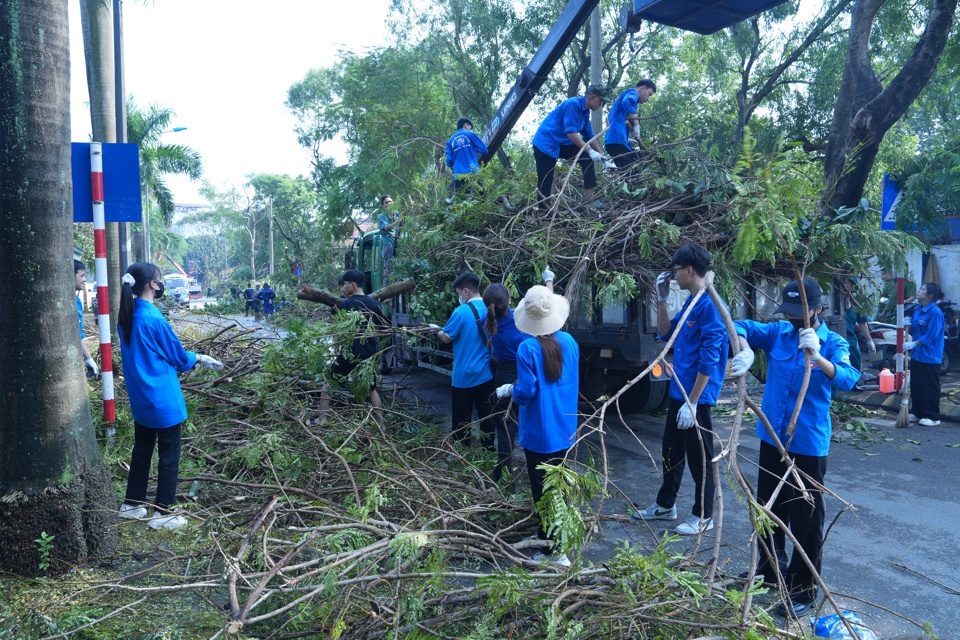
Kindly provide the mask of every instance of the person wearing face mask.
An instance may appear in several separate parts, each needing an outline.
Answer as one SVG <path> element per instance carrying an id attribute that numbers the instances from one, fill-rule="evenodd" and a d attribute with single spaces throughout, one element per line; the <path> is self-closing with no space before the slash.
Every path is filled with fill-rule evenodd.
<path id="1" fill-rule="evenodd" d="M 943 359 L 944 341 L 944 316 L 937 303 L 943 296 L 940 286 L 934 283 L 924 283 L 915 296 L 920 305 L 914 312 L 910 329 L 912 340 L 903 343 L 903 350 L 910 353 L 910 375 L 911 407 L 910 422 L 918 422 L 923 426 L 940 426 L 940 396 L 941 390 L 940 367 Z"/>
<path id="2" fill-rule="evenodd" d="M 480 423 L 482 445 L 493 451 L 495 425 L 490 418 L 492 411 L 492 400 L 495 390 L 490 363 L 490 353 L 487 347 L 487 337 L 482 325 L 487 310 L 479 293 L 480 280 L 475 274 L 467 272 L 460 275 L 454 283 L 459 305 L 437 335 L 441 341 L 453 344 L 454 359 L 453 363 L 451 404 L 452 432 L 454 442 L 467 446 L 471 443 L 470 423 L 475 409 Z"/>
<path id="3" fill-rule="evenodd" d="M 861 375 L 851 366 L 847 341 L 820 321 L 821 289 L 813 279 L 804 279 L 803 283 L 809 314 L 809 328 L 805 328 L 804 314 L 798 281 L 792 281 L 784 287 L 782 302 L 776 312 L 785 315 L 786 319 L 765 324 L 747 320 L 734 321 L 741 351 L 731 360 L 730 373 L 733 377 L 743 376 L 754 362 L 753 348 L 763 349 L 767 356 L 767 373 L 762 408 L 779 440 L 798 469 L 813 481 L 805 484 L 813 503 L 809 502 L 791 477 L 780 487 L 787 466 L 762 422 L 758 420 L 756 432 L 760 440 L 759 473 L 756 496 L 759 503 L 766 505 L 788 526 L 819 574 L 821 570 L 823 534 L 825 515 L 823 495 L 816 487 L 823 484 L 832 432 L 830 409 L 833 389 L 851 390 Z M 796 548 L 788 565 L 785 532 L 777 527 L 770 536 L 764 536 L 757 576 L 772 582 L 776 574 L 782 576 L 790 595 L 777 609 L 780 615 L 800 616 L 812 610 L 816 603 L 817 589 L 813 575 Z M 803 382 L 806 363 L 805 351 L 809 356 L 810 379 L 792 437 L 786 432 Z"/>
<path id="4" fill-rule="evenodd" d="M 166 320 L 154 305 L 154 301 L 164 294 L 164 285 L 159 267 L 149 263 L 139 262 L 130 265 L 123 277 L 118 316 L 118 328 L 124 377 L 134 424 L 134 440 L 125 498 L 118 512 L 121 518 L 142 519 L 147 517 L 146 494 L 154 448 L 158 451 L 156 509 L 148 524 L 153 529 L 175 529 L 188 523 L 184 517 L 169 511 L 175 501 L 181 448 L 181 426 L 188 416 L 177 373 L 191 370 L 197 363 L 213 370 L 223 369 L 223 364 L 209 356 L 186 351 Z"/>

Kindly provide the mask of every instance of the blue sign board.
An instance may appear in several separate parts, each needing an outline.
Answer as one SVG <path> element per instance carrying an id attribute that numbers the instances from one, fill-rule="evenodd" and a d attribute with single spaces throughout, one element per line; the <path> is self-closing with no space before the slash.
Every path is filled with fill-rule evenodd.
<path id="1" fill-rule="evenodd" d="M 102 143 L 104 186 L 104 209 L 106 222 L 141 222 L 142 216 L 138 148 L 137 144 Z M 74 222 L 93 222 L 90 149 L 90 143 L 72 143 L 72 167 Z"/>
<path id="2" fill-rule="evenodd" d="M 902 190 L 893 178 L 888 174 L 884 174 L 883 183 L 882 199 L 881 222 L 881 230 L 896 230 L 896 209 L 902 197 Z"/>

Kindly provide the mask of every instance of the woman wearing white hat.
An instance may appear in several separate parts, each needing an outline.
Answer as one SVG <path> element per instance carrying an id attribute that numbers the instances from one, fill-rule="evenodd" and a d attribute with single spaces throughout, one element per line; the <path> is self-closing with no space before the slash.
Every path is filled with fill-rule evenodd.
<path id="1" fill-rule="evenodd" d="M 566 322 L 570 308 L 567 300 L 543 286 L 533 286 L 516 308 L 514 316 L 517 329 L 533 337 L 523 341 L 517 349 L 517 383 L 503 385 L 496 390 L 499 397 L 510 395 L 520 407 L 519 444 L 524 448 L 534 505 L 542 499 L 545 472 L 537 467 L 543 464 L 560 465 L 574 441 L 578 423 L 578 375 L 579 347 L 570 335 L 560 330 Z M 538 554 L 533 559 L 544 559 L 560 566 L 570 566 L 570 561 L 563 552 L 548 558 Z M 541 524 L 537 537 L 545 541 L 550 539 Z"/>

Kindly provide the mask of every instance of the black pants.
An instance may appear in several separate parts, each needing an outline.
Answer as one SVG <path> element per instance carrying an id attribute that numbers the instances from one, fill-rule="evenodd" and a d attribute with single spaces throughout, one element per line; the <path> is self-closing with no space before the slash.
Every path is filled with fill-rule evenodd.
<path id="1" fill-rule="evenodd" d="M 556 165 L 558 159 L 547 154 L 534 146 L 534 154 L 538 179 L 537 187 L 538 191 L 538 205 L 541 210 L 547 209 L 547 200 L 551 197 Z M 597 183 L 594 162 L 588 155 L 588 151 L 584 150 L 578 162 L 583 172 L 585 189 L 595 188 Z M 568 160 L 574 158 L 579 150 L 574 144 L 560 146 L 559 158 Z"/>
<path id="2" fill-rule="evenodd" d="M 249 315 L 252 310 L 254 309 L 253 302 L 252 300 L 245 300 L 245 306 L 244 313 L 245 317 Z"/>
<path id="3" fill-rule="evenodd" d="M 505 468 L 509 477 L 512 473 L 511 461 L 514 447 L 517 441 L 519 413 L 519 406 L 508 397 L 502 398 L 496 398 L 492 411 L 492 418 L 496 433 L 497 461 L 494 471 L 493 478 L 495 482 L 499 482 Z M 518 376 L 516 362 L 499 362 L 494 380 L 494 389 L 505 384 L 515 383 Z"/>
<path id="4" fill-rule="evenodd" d="M 697 404 L 697 420 L 702 430 L 698 431 L 695 427 L 680 430 L 677 426 L 677 414 L 685 402 L 671 398 L 668 410 L 662 442 L 663 481 L 656 500 L 661 507 L 669 508 L 674 506 L 681 484 L 686 463 L 695 482 L 695 495 L 692 514 L 704 518 L 712 517 L 714 509 L 715 483 L 713 471 L 714 441 L 712 426 L 711 405 Z"/>
<path id="5" fill-rule="evenodd" d="M 632 149 L 626 145 L 614 144 L 608 144 L 604 146 L 611 158 L 618 168 L 623 169 L 627 168 L 643 159 L 644 155 L 642 151 Z"/>
<path id="6" fill-rule="evenodd" d="M 810 482 L 805 479 L 805 485 L 814 501 L 812 505 L 805 500 L 794 479 L 789 478 L 771 507 L 773 512 L 787 525 L 818 572 L 821 571 L 823 532 L 825 520 L 825 510 L 822 492 L 813 489 Z M 786 550 L 786 535 L 783 529 L 777 527 L 771 536 L 765 538 L 765 542 L 775 551 L 777 558 L 777 569 L 783 576 L 789 592 L 797 602 L 810 602 L 815 599 L 816 587 L 813 575 L 795 548 L 788 565 Z M 777 448 L 761 440 L 760 446 L 759 463 L 760 468 L 757 489 L 757 500 L 764 505 L 771 497 L 786 469 L 786 464 L 781 461 Z M 827 457 L 790 454 L 799 469 L 822 486 L 827 467 Z M 765 575 L 767 580 L 772 580 L 771 560 L 762 551 L 757 573 Z"/>
<path id="7" fill-rule="evenodd" d="M 471 431 L 470 426 L 475 408 L 478 417 L 481 433 L 481 445 L 492 450 L 495 431 L 494 423 L 490 418 L 492 410 L 492 403 L 491 398 L 495 396 L 494 380 L 492 379 L 477 386 L 463 388 L 451 387 L 452 395 L 452 403 L 451 412 L 453 429 L 452 433 L 454 442 L 467 446 L 471 444 Z"/>
<path id="8" fill-rule="evenodd" d="M 542 464 L 547 464 L 555 466 L 560 465 L 568 450 L 566 449 L 550 453 L 538 453 L 524 449 L 527 467 L 529 477 L 534 508 L 540 501 L 544 494 L 544 481 L 546 473 L 541 469 L 536 468 Z M 553 538 L 548 536 L 546 531 L 541 523 L 538 528 L 538 538 L 542 540 L 552 540 Z"/>
<path id="9" fill-rule="evenodd" d="M 940 420 L 940 398 L 941 392 L 940 365 L 911 360 L 909 365 L 910 371 L 910 386 L 912 413 L 920 419 Z"/>
<path id="10" fill-rule="evenodd" d="M 146 502 L 147 487 L 153 453 L 155 444 L 158 452 L 158 477 L 155 503 L 161 513 L 166 513 L 167 509 L 176 502 L 176 490 L 178 479 L 178 471 L 181 453 L 181 423 L 167 428 L 151 428 L 135 423 L 134 428 L 135 441 L 131 456 L 130 469 L 124 503 L 138 505 Z"/>

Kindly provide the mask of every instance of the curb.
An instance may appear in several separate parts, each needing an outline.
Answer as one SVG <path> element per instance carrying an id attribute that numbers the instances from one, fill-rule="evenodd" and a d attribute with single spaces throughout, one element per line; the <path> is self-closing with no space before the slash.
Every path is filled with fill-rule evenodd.
<path id="1" fill-rule="evenodd" d="M 834 391 L 834 402 L 841 402 L 854 404 L 874 409 L 882 409 L 893 414 L 899 412 L 901 407 L 901 396 L 896 393 L 887 394 L 877 391 L 855 392 L 842 393 Z M 941 422 L 960 423 L 960 406 L 951 401 L 941 400 Z"/>

